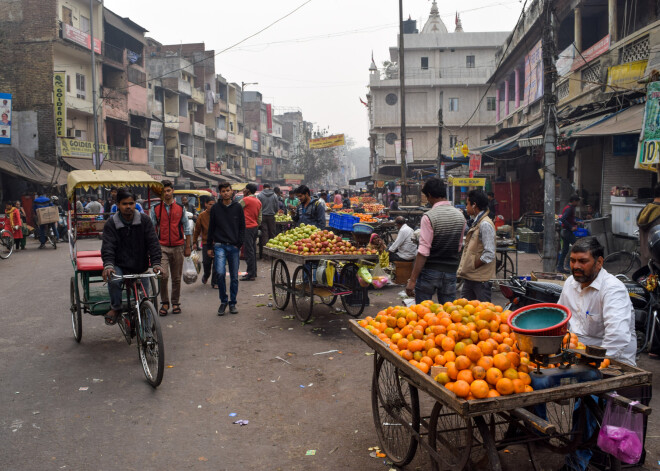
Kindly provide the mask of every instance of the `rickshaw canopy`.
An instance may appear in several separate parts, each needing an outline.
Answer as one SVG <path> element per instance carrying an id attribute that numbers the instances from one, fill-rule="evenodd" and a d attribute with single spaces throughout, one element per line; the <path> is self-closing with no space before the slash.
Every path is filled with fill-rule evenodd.
<path id="1" fill-rule="evenodd" d="M 77 189 L 87 190 L 110 186 L 120 187 L 124 186 L 131 187 L 138 187 L 145 186 L 150 188 L 157 194 L 161 195 L 163 187 L 162 183 L 154 179 L 148 174 L 142 171 L 112 170 L 77 170 L 69 173 L 67 180 L 67 197 L 72 201 Z"/>

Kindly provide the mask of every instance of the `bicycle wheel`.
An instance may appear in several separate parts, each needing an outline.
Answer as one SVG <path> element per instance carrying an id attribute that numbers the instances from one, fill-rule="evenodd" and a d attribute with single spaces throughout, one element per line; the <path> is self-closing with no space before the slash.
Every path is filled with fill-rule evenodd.
<path id="1" fill-rule="evenodd" d="M 14 248 L 14 237 L 10 232 L 6 230 L 2 230 L 0 233 L 0 258 L 5 259 L 9 258 L 13 252 Z"/>
<path id="2" fill-rule="evenodd" d="M 55 250 L 57 249 L 57 240 L 55 236 L 52 228 L 50 228 L 48 234 L 48 239 L 50 243 Z"/>
<path id="3" fill-rule="evenodd" d="M 613 252 L 605 258 L 603 264 L 603 268 L 613 275 L 623 274 L 624 275 L 631 274 L 637 269 L 642 265 L 637 255 L 633 253 L 625 251 Z"/>
<path id="4" fill-rule="evenodd" d="M 504 254 L 502 258 L 496 260 L 496 272 L 498 278 L 507 278 L 513 274 L 514 274 L 514 264 L 512 258 L 508 254 Z"/>
<path id="5" fill-rule="evenodd" d="M 354 317 L 358 317 L 363 311 L 366 305 L 368 295 L 366 288 L 361 287 L 357 278 L 358 266 L 353 263 L 347 263 L 341 270 L 339 279 L 339 283 L 351 291 L 351 294 L 341 295 L 342 304 L 347 313 Z"/>
<path id="6" fill-rule="evenodd" d="M 290 283 L 290 277 L 287 265 L 282 259 L 276 260 L 272 271 L 271 278 L 272 292 L 274 304 L 278 309 L 283 310 L 287 307 L 290 299 L 289 287 Z"/>
<path id="7" fill-rule="evenodd" d="M 314 291 L 311 272 L 305 265 L 299 265 L 294 271 L 291 285 L 294 290 L 291 294 L 295 313 L 299 320 L 304 323 L 308 321 L 312 316 L 314 304 Z"/>
<path id="8" fill-rule="evenodd" d="M 76 288 L 75 284 L 77 283 L 75 275 L 70 280 L 70 307 L 72 323 L 72 327 L 74 336 L 76 342 L 80 343 L 82 335 L 82 316 L 81 311 L 82 311 L 80 302 L 76 293 Z"/>
<path id="9" fill-rule="evenodd" d="M 150 385 L 155 388 L 159 386 L 162 380 L 164 369 L 164 347 L 161 329 L 155 307 L 149 300 L 145 299 L 140 304 L 140 322 L 138 332 L 138 348 L 139 356 L 145 376 Z"/>

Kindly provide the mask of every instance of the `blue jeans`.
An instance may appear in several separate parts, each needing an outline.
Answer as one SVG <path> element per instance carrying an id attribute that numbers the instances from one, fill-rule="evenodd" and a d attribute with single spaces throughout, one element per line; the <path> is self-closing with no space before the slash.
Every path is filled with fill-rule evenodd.
<path id="1" fill-rule="evenodd" d="M 237 302 L 238 284 L 239 284 L 238 277 L 240 249 L 234 245 L 215 243 L 214 248 L 215 257 L 214 259 L 215 269 L 218 275 L 219 300 L 224 304 L 228 303 L 228 299 L 226 291 L 226 277 L 225 266 L 228 265 L 230 276 L 230 293 L 229 304 L 234 306 Z"/>
<path id="2" fill-rule="evenodd" d="M 50 223 L 48 224 L 44 224 L 39 226 L 39 239 L 41 244 L 43 245 L 46 243 L 47 239 L 46 232 L 49 227 L 53 228 L 53 233 L 59 241 L 59 237 L 57 227 L 55 223 Z"/>
<path id="3" fill-rule="evenodd" d="M 110 299 L 110 305 L 111 309 L 117 311 L 121 310 L 124 296 L 124 291 L 122 288 L 122 280 L 112 280 L 108 282 L 108 288 Z M 150 283 L 149 279 L 143 279 L 139 281 L 141 281 L 147 295 L 148 296 L 150 292 Z M 124 271 L 119 267 L 114 266 L 115 273 L 118 277 L 124 275 Z"/>
<path id="4" fill-rule="evenodd" d="M 571 245 L 575 243 L 577 239 L 573 232 L 567 229 L 562 228 L 560 235 L 561 235 L 562 247 L 557 266 L 557 271 L 562 271 L 566 270 L 565 266 L 566 262 L 566 258 L 569 251 Z"/>
<path id="5" fill-rule="evenodd" d="M 453 302 L 456 298 L 456 274 L 443 272 L 433 269 L 423 268 L 417 280 L 415 288 L 415 302 L 418 304 L 425 300 L 432 300 L 433 296 L 436 292 L 439 303 L 443 304 L 447 302 Z"/>

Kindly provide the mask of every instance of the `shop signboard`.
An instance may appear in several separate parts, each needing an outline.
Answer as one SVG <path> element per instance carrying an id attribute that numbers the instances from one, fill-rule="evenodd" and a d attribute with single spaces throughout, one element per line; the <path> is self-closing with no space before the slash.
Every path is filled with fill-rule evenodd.
<path id="1" fill-rule="evenodd" d="M 272 109 L 272 108 L 271 104 L 266 104 L 267 125 L 267 130 L 268 134 L 272 134 L 273 130 Z"/>
<path id="2" fill-rule="evenodd" d="M 0 93 L 0 144 L 11 144 L 11 130 L 12 108 L 12 94 Z"/>
<path id="3" fill-rule="evenodd" d="M 313 139 L 309 139 L 309 149 L 318 149 L 336 147 L 345 145 L 345 139 L 344 134 L 338 134 L 340 135 L 335 135 Z"/>
<path id="4" fill-rule="evenodd" d="M 637 151 L 637 157 L 635 161 L 635 168 L 653 171 L 657 171 L 657 166 L 660 161 L 660 82 L 653 82 L 647 85 L 647 97 L 643 124 Z"/>
<path id="5" fill-rule="evenodd" d="M 66 82 L 66 72 L 54 72 L 54 111 L 55 117 L 56 137 L 61 138 L 66 137 L 66 116 L 67 112 L 66 107 L 66 90 L 65 86 Z"/>
<path id="6" fill-rule="evenodd" d="M 609 50 L 610 44 L 610 36 L 609 34 L 603 38 L 592 46 L 578 55 L 573 62 L 571 69 L 573 71 L 578 69 L 587 63 L 600 56 Z"/>
<path id="7" fill-rule="evenodd" d="M 79 45 L 91 50 L 91 36 L 87 33 L 85 33 L 78 29 L 64 22 L 63 27 L 63 34 L 64 38 Z M 94 37 L 94 49 L 95 53 L 100 54 L 102 53 L 101 48 L 101 40 Z"/>
<path id="8" fill-rule="evenodd" d="M 480 153 L 472 153 L 471 155 L 470 153 L 469 167 L 469 171 L 474 172 L 480 172 L 481 170 L 482 157 Z"/>
<path id="9" fill-rule="evenodd" d="M 60 155 L 64 157 L 79 157 L 92 158 L 92 154 L 94 154 L 94 148 L 95 146 L 93 142 L 71 139 L 59 139 L 60 147 Z M 108 146 L 104 143 L 99 143 L 99 149 L 101 153 L 106 154 L 108 153 Z"/>
<path id="10" fill-rule="evenodd" d="M 451 177 L 449 180 L 449 184 L 453 186 L 463 186 L 468 187 L 473 186 L 480 187 L 484 187 L 486 179 L 484 178 L 477 178 L 455 177 Z"/>
<path id="11" fill-rule="evenodd" d="M 151 120 L 149 134 L 149 139 L 152 140 L 157 140 L 160 138 L 162 131 L 163 127 L 163 123 L 159 121 L 153 120 Z"/>
<path id="12" fill-rule="evenodd" d="M 181 158 L 182 166 L 185 171 L 192 172 L 194 173 L 194 160 L 192 156 L 181 154 Z"/>
<path id="13" fill-rule="evenodd" d="M 220 163 L 216 162 L 212 162 L 210 163 L 209 164 L 209 171 L 214 174 L 219 175 L 223 174 L 222 173 L 222 167 Z"/>

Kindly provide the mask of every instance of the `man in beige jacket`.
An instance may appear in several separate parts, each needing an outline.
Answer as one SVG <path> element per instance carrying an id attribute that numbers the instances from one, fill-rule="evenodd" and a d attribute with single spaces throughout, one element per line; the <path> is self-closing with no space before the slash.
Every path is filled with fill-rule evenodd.
<path id="1" fill-rule="evenodd" d="M 466 212 L 474 219 L 466 235 L 463 251 L 456 278 L 463 278 L 462 297 L 471 300 L 475 299 L 484 302 L 491 302 L 491 279 L 495 278 L 496 268 L 495 254 L 496 250 L 496 233 L 494 224 L 487 214 L 489 209 L 487 195 L 481 190 L 473 190 L 468 193 L 466 205 Z"/>

